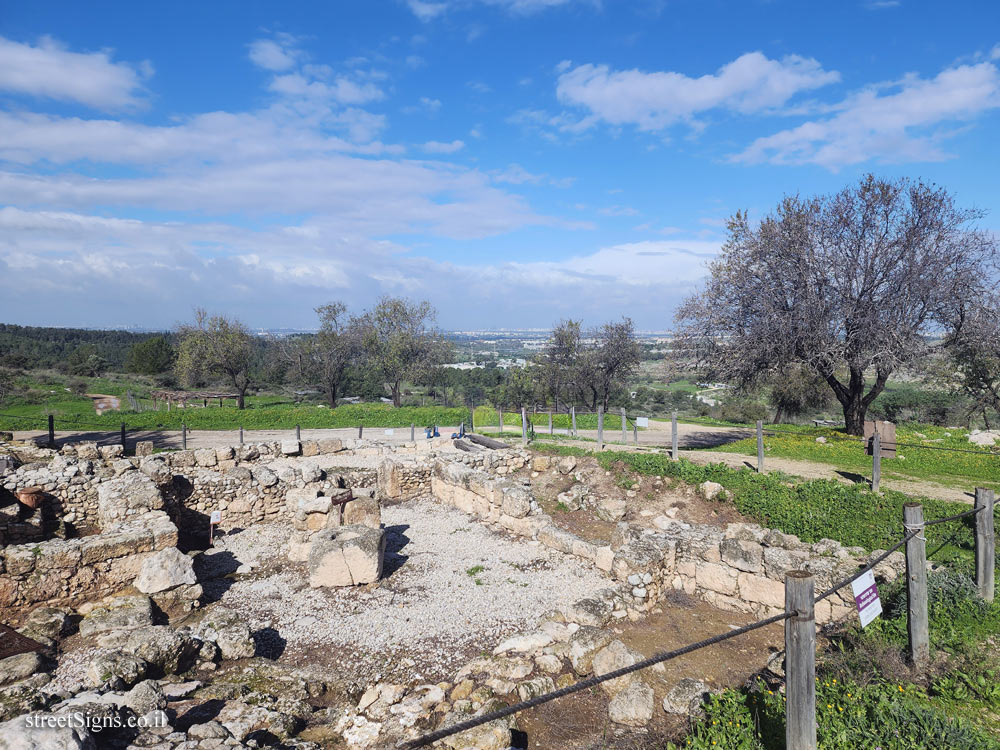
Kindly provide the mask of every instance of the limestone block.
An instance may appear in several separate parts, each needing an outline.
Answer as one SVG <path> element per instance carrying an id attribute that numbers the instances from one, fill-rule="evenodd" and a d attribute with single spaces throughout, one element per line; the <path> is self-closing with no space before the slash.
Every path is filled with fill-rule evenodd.
<path id="1" fill-rule="evenodd" d="M 738 594 L 738 584 L 737 573 L 727 566 L 711 563 L 702 563 L 697 566 L 696 575 L 696 582 L 699 587 L 708 590 L 731 596 Z"/>
<path id="2" fill-rule="evenodd" d="M 153 441 L 138 441 L 135 445 L 135 455 L 139 457 L 153 456 Z"/>
<path id="3" fill-rule="evenodd" d="M 184 585 L 188 585 L 198 583 L 194 572 L 192 559 L 174 546 L 154 553 L 144 561 L 134 585 L 139 591 L 149 594 L 162 592 Z"/>
<path id="4" fill-rule="evenodd" d="M 763 547 L 756 542 L 737 539 L 724 539 L 720 546 L 721 561 L 742 571 L 753 573 L 760 573 L 763 569 Z"/>
<path id="5" fill-rule="evenodd" d="M 297 455 L 301 454 L 301 446 L 299 440 L 282 440 L 280 443 L 280 448 L 281 454 L 286 456 Z"/>
<path id="6" fill-rule="evenodd" d="M 308 560 L 310 586 L 316 588 L 354 585 L 373 582 L 381 576 L 386 543 L 385 531 L 361 525 L 354 525 L 319 531 L 313 539 Z"/>

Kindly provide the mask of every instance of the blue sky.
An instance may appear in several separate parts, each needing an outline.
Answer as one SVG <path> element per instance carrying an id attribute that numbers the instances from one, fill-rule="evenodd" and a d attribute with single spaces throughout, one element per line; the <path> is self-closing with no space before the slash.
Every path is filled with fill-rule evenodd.
<path id="1" fill-rule="evenodd" d="M 265 327 L 312 327 L 315 306 L 338 299 L 359 311 L 384 293 L 432 300 L 446 328 L 547 326 L 568 316 L 594 324 L 628 314 L 644 329 L 670 328 L 674 308 L 698 283 L 725 238 L 724 219 L 741 208 L 760 218 L 785 194 L 833 192 L 867 172 L 924 178 L 948 187 L 962 204 L 987 209 L 986 228 L 999 229 L 1000 4 L 990 1 L 947 4 L 909 0 L 847 0 L 838 3 L 550 0 L 371 0 L 367 2 L 11 3 L 0 13 L 0 291 L 4 321 L 24 324 L 173 326 L 199 305 Z"/>

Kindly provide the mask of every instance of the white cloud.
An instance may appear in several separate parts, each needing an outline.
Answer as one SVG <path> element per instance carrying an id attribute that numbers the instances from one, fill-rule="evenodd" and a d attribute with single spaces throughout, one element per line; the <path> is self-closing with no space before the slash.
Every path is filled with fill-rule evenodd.
<path id="1" fill-rule="evenodd" d="M 635 216 L 640 213 L 634 207 L 619 205 L 615 205 L 613 206 L 601 208 L 598 212 L 602 215 L 612 217 L 620 217 Z"/>
<path id="2" fill-rule="evenodd" d="M 936 161 L 950 157 L 942 148 L 942 142 L 955 133 L 954 126 L 969 123 L 986 111 L 1000 107 L 1000 72 L 992 62 L 948 68 L 929 80 L 911 73 L 898 81 L 870 86 L 851 96 L 832 108 L 835 113 L 830 118 L 813 120 L 755 141 L 733 160 L 744 163 L 817 164 L 831 169 L 872 160 L 887 162 Z"/>
<path id="3" fill-rule="evenodd" d="M 69 51 L 48 37 L 42 37 L 36 46 L 19 43 L 0 36 L 0 90 L 42 98 L 76 102 L 95 109 L 108 110 L 132 109 L 142 104 L 142 81 L 153 73 L 149 62 L 138 65 L 112 61 L 110 51 L 83 53 Z"/>
<path id="4" fill-rule="evenodd" d="M 839 80 L 838 72 L 824 70 L 817 60 L 792 55 L 773 61 L 758 51 L 743 55 L 721 67 L 716 73 L 693 78 L 677 72 L 644 72 L 639 70 L 613 71 L 606 65 L 585 64 L 564 69 L 557 82 L 557 96 L 563 104 L 585 108 L 589 113 L 576 127 L 589 127 L 601 121 L 614 125 L 633 125 L 644 131 L 658 131 L 680 121 L 690 122 L 699 114 L 718 108 L 745 114 L 772 110 L 783 105 L 797 93 L 817 88 Z"/>
<path id="5" fill-rule="evenodd" d="M 270 39 L 259 39 L 250 44 L 249 57 L 254 64 L 263 69 L 275 72 L 280 72 L 288 70 L 295 66 L 298 55 L 294 50 L 285 47 Z"/>
<path id="6" fill-rule="evenodd" d="M 407 0 L 407 4 L 411 11 L 422 21 L 427 22 L 432 20 L 446 11 L 448 6 L 443 2 L 428 2 L 424 0 Z"/>
<path id="7" fill-rule="evenodd" d="M 274 77 L 269 87 L 271 91 L 288 96 L 301 97 L 324 100 L 330 100 L 344 104 L 360 104 L 383 99 L 384 93 L 376 86 L 369 82 L 354 82 L 345 77 L 338 77 L 329 83 L 317 80 L 310 80 L 297 72 Z"/>
<path id="8" fill-rule="evenodd" d="M 423 144 L 422 148 L 425 152 L 435 154 L 449 154 L 454 153 L 464 148 L 465 144 L 462 140 L 456 140 L 449 142 L 429 141 Z"/>

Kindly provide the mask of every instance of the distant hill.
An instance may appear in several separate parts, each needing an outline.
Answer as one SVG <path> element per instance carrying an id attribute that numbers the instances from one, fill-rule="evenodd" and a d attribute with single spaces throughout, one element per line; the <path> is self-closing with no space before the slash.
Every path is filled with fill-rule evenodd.
<path id="1" fill-rule="evenodd" d="M 0 323 L 0 366 L 26 368 L 48 368 L 57 367 L 66 362 L 72 354 L 82 347 L 106 360 L 112 369 L 122 370 L 130 347 L 137 343 L 163 333 L 134 333 L 116 330 L 91 330 L 67 328 L 34 327 Z"/>

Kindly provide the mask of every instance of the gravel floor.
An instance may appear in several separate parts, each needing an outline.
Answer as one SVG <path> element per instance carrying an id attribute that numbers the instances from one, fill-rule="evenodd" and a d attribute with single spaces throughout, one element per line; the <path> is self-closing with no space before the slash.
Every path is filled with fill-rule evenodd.
<path id="1" fill-rule="evenodd" d="M 493 532 L 462 513 L 428 500 L 383 507 L 382 517 L 389 536 L 386 563 L 387 576 L 376 586 L 334 590 L 310 589 L 301 565 L 271 566 L 282 559 L 289 527 L 270 525 L 254 527 L 220 540 L 217 572 L 248 562 L 256 572 L 239 580 L 225 579 L 205 588 L 242 613 L 272 656 L 295 663 L 327 666 L 340 677 L 361 683 L 379 679 L 444 679 L 469 658 L 491 648 L 508 635 L 530 628 L 544 612 L 612 585 L 606 577 L 540 545 Z"/>

